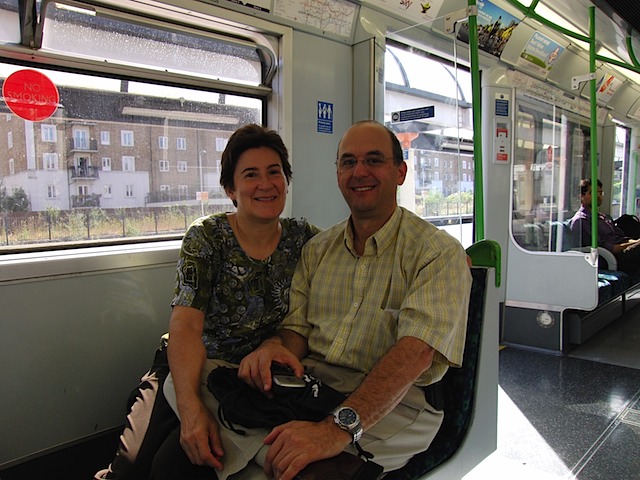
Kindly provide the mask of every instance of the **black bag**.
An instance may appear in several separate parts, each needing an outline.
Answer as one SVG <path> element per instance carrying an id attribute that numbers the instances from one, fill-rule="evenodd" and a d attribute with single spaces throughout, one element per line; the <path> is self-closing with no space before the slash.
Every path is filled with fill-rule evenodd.
<path id="1" fill-rule="evenodd" d="M 345 395 L 324 384 L 318 379 L 310 375 L 305 374 L 303 378 L 306 384 L 303 388 L 281 387 L 273 383 L 273 397 L 269 398 L 259 391 L 250 387 L 238 377 L 238 368 L 218 367 L 209 374 L 207 381 L 208 388 L 219 402 L 219 408 L 218 415 L 222 424 L 237 433 L 243 434 L 242 430 L 238 430 L 234 425 L 238 425 L 248 428 L 271 428 L 293 420 L 319 421 L 325 418 L 345 399 Z"/>
<path id="2" fill-rule="evenodd" d="M 219 367 L 211 371 L 207 379 L 208 388 L 219 402 L 218 416 L 222 425 L 241 435 L 245 433 L 233 425 L 239 425 L 248 428 L 271 428 L 293 420 L 320 421 L 327 417 L 347 396 L 322 383 L 319 379 L 307 374 L 303 375 L 304 387 L 282 387 L 273 382 L 271 399 L 239 379 L 237 368 Z M 356 444 L 360 457 L 344 452 L 335 457 L 312 463 L 299 473 L 295 480 L 377 480 L 381 475 L 384 467 L 370 460 L 373 456 Z M 280 372 L 272 370 L 272 373 L 285 373 L 291 376 L 291 372 Z"/>
<path id="3" fill-rule="evenodd" d="M 635 215 L 625 214 L 615 220 L 614 224 L 624 232 L 625 236 L 631 238 L 636 239 L 640 238 L 640 220 Z"/>
<path id="4" fill-rule="evenodd" d="M 310 464 L 297 475 L 294 480 L 376 480 L 380 478 L 383 472 L 383 467 L 372 461 L 366 461 L 359 457 L 345 452 L 343 452 L 335 457 L 323 460 Z"/>

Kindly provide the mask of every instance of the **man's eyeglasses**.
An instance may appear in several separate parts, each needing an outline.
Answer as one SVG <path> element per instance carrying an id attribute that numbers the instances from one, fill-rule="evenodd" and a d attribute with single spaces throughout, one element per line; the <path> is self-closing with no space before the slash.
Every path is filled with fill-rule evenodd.
<path id="1" fill-rule="evenodd" d="M 367 168 L 372 169 L 376 169 L 381 167 L 385 164 L 387 160 L 385 156 L 381 155 L 370 154 L 364 157 L 361 161 Z M 343 172 L 350 171 L 354 169 L 358 162 L 357 158 L 353 156 L 344 156 L 337 161 L 336 164 L 339 170 Z"/>

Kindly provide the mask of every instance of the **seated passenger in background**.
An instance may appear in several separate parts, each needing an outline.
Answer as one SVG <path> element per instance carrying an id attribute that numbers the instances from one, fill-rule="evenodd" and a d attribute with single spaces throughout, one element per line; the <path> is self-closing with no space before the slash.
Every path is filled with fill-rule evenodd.
<path id="1" fill-rule="evenodd" d="M 640 269 L 640 248 L 636 248 L 640 243 L 639 239 L 630 239 L 620 228 L 616 227 L 612 218 L 604 213 L 598 210 L 598 246 L 605 248 L 614 254 L 618 262 L 618 269 L 627 272 L 634 272 Z M 580 190 L 581 206 L 571 220 L 571 228 L 575 235 L 580 237 L 581 246 L 591 246 L 592 212 L 593 197 L 591 179 L 580 180 Z M 603 196 L 602 182 L 598 179 L 597 196 L 598 207 L 602 204 Z"/>
<path id="2" fill-rule="evenodd" d="M 205 404 L 201 394 L 201 386 L 216 361 L 238 365 L 241 359 L 274 333 L 288 310 L 289 287 L 302 247 L 319 230 L 302 219 L 280 218 L 292 174 L 286 147 L 277 133 L 257 125 L 247 125 L 237 130 L 230 138 L 222 155 L 221 184 L 237 209 L 236 213 L 216 214 L 198 219 L 188 229 L 183 239 L 177 269 L 176 287 L 169 327 L 168 359 L 177 397 L 180 422 L 161 392 L 166 375 L 147 375 L 131 411 L 114 460 L 109 469 L 96 473 L 97 479 L 144 480 L 149 478 L 152 465 L 162 444 L 166 442 L 180 444 L 172 461 L 180 462 L 188 475 L 210 479 L 216 479 L 214 468 L 222 468 L 224 451 L 215 417 Z"/>
<path id="3" fill-rule="evenodd" d="M 465 251 L 458 241 L 414 214 L 398 206 L 396 200 L 397 188 L 404 182 L 407 168 L 400 145 L 393 132 L 377 122 L 365 121 L 353 125 L 341 139 L 336 165 L 338 185 L 350 209 L 351 217 L 313 237 L 305 246 L 291 286 L 290 311 L 277 334 L 242 360 L 239 377 L 262 392 L 271 390 L 271 364 L 275 362 L 290 366 L 299 377 L 305 369 L 324 383 L 348 395 L 339 408 L 319 422 L 292 421 L 268 431 L 263 429 L 245 429 L 246 437 L 222 429 L 225 441 L 234 442 L 235 447 L 225 447 L 225 453 L 241 452 L 237 460 L 224 456 L 225 469 L 217 474 L 221 480 L 241 469 L 240 478 L 291 480 L 310 463 L 338 456 L 343 450 L 356 454 L 356 440 L 388 471 L 400 468 L 415 454 L 426 449 L 442 424 L 443 412 L 428 403 L 421 388 L 439 381 L 450 366 L 460 366 L 462 362 L 471 279 Z M 198 479 L 175 469 L 167 451 L 167 465 L 153 465 L 154 480 Z M 169 379 L 163 388 L 167 397 L 171 395 Z"/>

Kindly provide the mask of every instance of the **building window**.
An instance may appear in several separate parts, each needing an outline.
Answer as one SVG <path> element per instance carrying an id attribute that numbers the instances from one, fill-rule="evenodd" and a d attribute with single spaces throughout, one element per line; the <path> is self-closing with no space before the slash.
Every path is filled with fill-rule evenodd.
<path id="1" fill-rule="evenodd" d="M 135 170 L 135 157 L 131 156 L 123 156 L 122 159 L 122 171 L 129 172 L 134 172 Z"/>
<path id="2" fill-rule="evenodd" d="M 90 145 L 89 138 L 89 131 L 85 129 L 74 129 L 73 134 L 74 148 L 84 150 L 88 150 Z"/>
<path id="3" fill-rule="evenodd" d="M 165 160 L 160 160 L 159 163 L 159 168 L 160 172 L 169 172 L 169 161 Z"/>
<path id="4" fill-rule="evenodd" d="M 58 157 L 57 153 L 47 153 L 43 154 L 43 169 L 46 170 L 57 170 L 58 168 Z"/>
<path id="5" fill-rule="evenodd" d="M 10 158 L 9 161 L 9 175 L 14 175 L 15 173 L 15 163 L 13 158 Z"/>
<path id="6" fill-rule="evenodd" d="M 130 198 L 132 198 L 134 195 L 133 185 L 132 184 L 129 184 L 125 185 L 125 197 Z"/>
<path id="7" fill-rule="evenodd" d="M 105 171 L 111 171 L 111 158 L 109 157 L 102 157 L 101 161 L 102 165 L 102 170 Z"/>
<path id="8" fill-rule="evenodd" d="M 122 130 L 121 133 L 121 144 L 122 146 L 133 147 L 134 145 L 134 132 L 129 130 Z"/>
<path id="9" fill-rule="evenodd" d="M 101 145 L 110 145 L 110 132 L 108 131 L 101 131 L 100 133 L 100 137 Z"/>
<path id="10" fill-rule="evenodd" d="M 185 161 L 178 161 L 177 164 L 177 171 L 182 173 L 187 172 L 187 162 Z"/>
<path id="11" fill-rule="evenodd" d="M 228 139 L 224 138 L 221 138 L 217 137 L 216 140 L 216 151 L 221 152 L 223 151 L 226 146 Z"/>
<path id="12" fill-rule="evenodd" d="M 159 149 L 163 150 L 167 150 L 168 148 L 168 137 L 164 136 L 159 136 L 158 139 Z"/>
<path id="13" fill-rule="evenodd" d="M 55 125 L 41 124 L 41 134 L 42 142 L 57 142 L 57 130 Z"/>
<path id="14" fill-rule="evenodd" d="M 188 198 L 188 186 L 186 185 L 179 185 L 178 188 L 178 192 L 180 200 L 184 200 Z"/>
<path id="15" fill-rule="evenodd" d="M 186 138 L 182 137 L 178 137 L 176 140 L 176 146 L 177 150 L 186 150 Z"/>
<path id="16" fill-rule="evenodd" d="M 58 194 L 57 190 L 56 185 L 50 185 L 52 184 L 48 185 L 47 186 L 47 198 L 52 199 L 58 198 Z"/>
<path id="17" fill-rule="evenodd" d="M 10 149 L 13 148 L 13 137 L 12 132 L 8 132 L 7 135 L 8 148 Z"/>
<path id="18" fill-rule="evenodd" d="M 104 185 L 103 190 L 103 194 L 105 198 L 111 198 L 112 196 L 112 186 L 110 185 Z"/>

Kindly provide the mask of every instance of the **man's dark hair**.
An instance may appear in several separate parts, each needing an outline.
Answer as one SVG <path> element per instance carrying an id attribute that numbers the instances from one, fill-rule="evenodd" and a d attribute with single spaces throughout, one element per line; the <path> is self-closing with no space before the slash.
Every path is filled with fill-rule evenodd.
<path id="1" fill-rule="evenodd" d="M 592 186 L 592 182 L 590 178 L 586 178 L 581 180 L 579 184 L 580 188 L 580 192 L 582 196 L 586 194 L 590 190 Z M 602 188 L 603 184 L 602 183 L 598 178 L 597 182 L 598 188 Z"/>
<path id="2" fill-rule="evenodd" d="M 220 184 L 226 190 L 233 190 L 235 187 L 233 178 L 237 164 L 241 155 L 246 151 L 250 149 L 264 147 L 272 149 L 279 155 L 282 165 L 282 169 L 288 184 L 291 180 L 292 176 L 292 170 L 289 161 L 289 155 L 287 149 L 278 133 L 272 130 L 256 124 L 248 124 L 236 130 L 230 137 L 221 157 L 221 167 Z"/>

